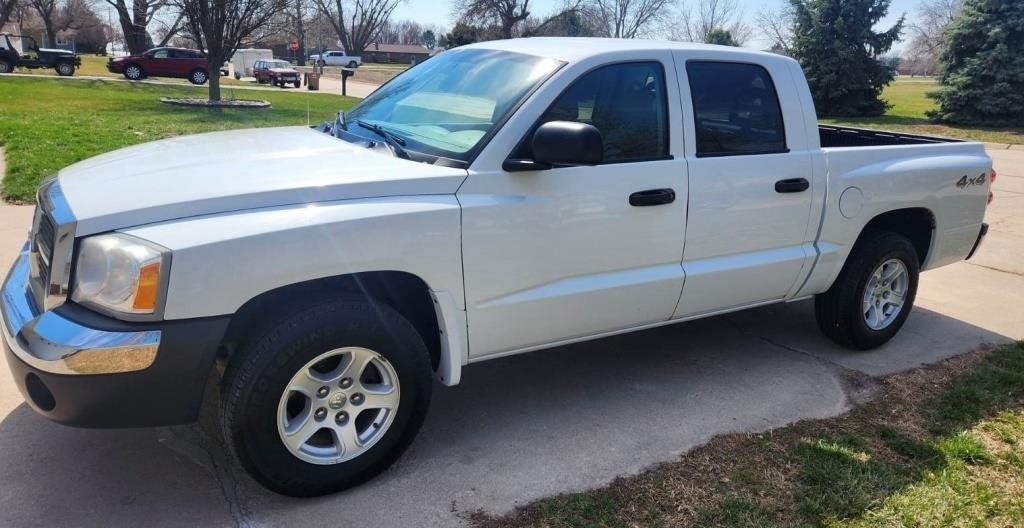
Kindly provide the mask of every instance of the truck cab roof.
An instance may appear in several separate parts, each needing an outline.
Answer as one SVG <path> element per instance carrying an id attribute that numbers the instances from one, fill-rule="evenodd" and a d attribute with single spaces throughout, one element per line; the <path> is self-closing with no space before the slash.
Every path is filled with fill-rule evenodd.
<path id="1" fill-rule="evenodd" d="M 568 62 L 575 62 L 592 57 L 626 51 L 703 50 L 712 50 L 741 57 L 758 57 L 760 61 L 766 58 L 792 60 L 786 56 L 738 47 L 669 41 L 580 37 L 532 37 L 481 42 L 464 46 L 459 49 L 489 49 L 515 52 L 557 59 Z"/>

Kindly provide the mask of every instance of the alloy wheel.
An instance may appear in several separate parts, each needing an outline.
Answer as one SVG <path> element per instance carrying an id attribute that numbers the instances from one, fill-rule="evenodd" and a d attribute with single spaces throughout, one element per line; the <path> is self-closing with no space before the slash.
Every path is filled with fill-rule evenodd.
<path id="1" fill-rule="evenodd" d="M 909 286 L 909 273 L 904 263 L 897 259 L 890 259 L 885 261 L 872 273 L 864 290 L 862 310 L 865 322 L 869 328 L 875 331 L 884 329 L 896 320 L 903 308 Z"/>
<path id="2" fill-rule="evenodd" d="M 289 381 L 279 401 L 277 416 L 278 433 L 283 443 L 293 455 L 304 461 L 321 465 L 337 464 L 357 457 L 368 450 L 386 434 L 394 419 L 400 401 L 400 391 L 397 373 L 385 357 L 372 350 L 359 347 L 346 347 L 325 352 L 307 363 Z"/>

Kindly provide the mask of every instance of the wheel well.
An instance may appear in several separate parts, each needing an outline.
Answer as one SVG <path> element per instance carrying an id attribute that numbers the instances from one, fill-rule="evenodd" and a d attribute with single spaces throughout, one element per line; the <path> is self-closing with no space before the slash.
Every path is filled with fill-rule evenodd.
<path id="1" fill-rule="evenodd" d="M 378 271 L 343 275 L 312 280 L 282 287 L 263 293 L 245 303 L 231 318 L 222 346 L 221 355 L 229 355 L 246 340 L 252 327 L 281 312 L 282 308 L 299 305 L 312 296 L 358 294 L 387 304 L 402 314 L 419 332 L 430 353 L 432 366 L 435 370 L 439 364 L 441 351 L 440 331 L 432 297 L 426 283 L 416 275 L 397 271 Z"/>
<path id="2" fill-rule="evenodd" d="M 935 227 L 935 218 L 930 210 L 923 208 L 909 208 L 890 211 L 881 214 L 872 219 L 863 229 L 857 243 L 871 230 L 882 230 L 900 234 L 908 238 L 914 246 L 919 258 L 919 264 L 923 266 L 926 261 L 930 249 Z"/>

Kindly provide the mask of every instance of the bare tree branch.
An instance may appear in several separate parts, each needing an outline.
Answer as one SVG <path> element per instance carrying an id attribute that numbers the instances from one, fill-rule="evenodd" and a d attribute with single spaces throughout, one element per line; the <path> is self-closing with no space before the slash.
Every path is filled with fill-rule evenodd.
<path id="1" fill-rule="evenodd" d="M 400 0 L 314 0 L 318 11 L 328 18 L 337 35 L 338 39 L 348 53 L 357 55 L 363 52 L 369 44 L 376 40 L 381 30 L 389 19 Z"/>
<path id="2" fill-rule="evenodd" d="M 743 13 L 738 0 L 698 0 L 696 12 L 689 8 L 683 11 L 677 23 L 670 33 L 669 38 L 673 40 L 681 40 L 705 43 L 716 29 L 728 31 L 736 43 L 743 45 L 751 37 L 752 29 L 743 22 Z"/>
<path id="3" fill-rule="evenodd" d="M 590 0 L 586 5 L 587 16 L 593 17 L 603 28 L 605 36 L 617 38 L 637 38 L 645 36 L 660 23 L 666 20 L 672 15 L 675 2 L 671 0 Z"/>

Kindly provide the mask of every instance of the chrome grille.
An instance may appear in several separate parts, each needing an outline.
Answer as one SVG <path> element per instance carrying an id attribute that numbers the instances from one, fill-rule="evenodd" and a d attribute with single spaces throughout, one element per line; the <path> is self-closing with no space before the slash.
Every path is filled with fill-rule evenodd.
<path id="1" fill-rule="evenodd" d="M 45 284 L 49 281 L 54 245 L 56 237 L 56 229 L 50 216 L 44 212 L 40 212 L 40 218 L 38 228 L 33 240 L 35 248 L 36 258 L 39 278 L 41 282 Z"/>
<path id="2" fill-rule="evenodd" d="M 67 298 L 71 259 L 77 222 L 66 202 L 56 179 L 50 179 L 42 184 L 37 195 L 37 205 L 30 234 L 30 261 L 29 282 L 37 308 L 41 311 L 48 311 L 64 303 Z"/>

